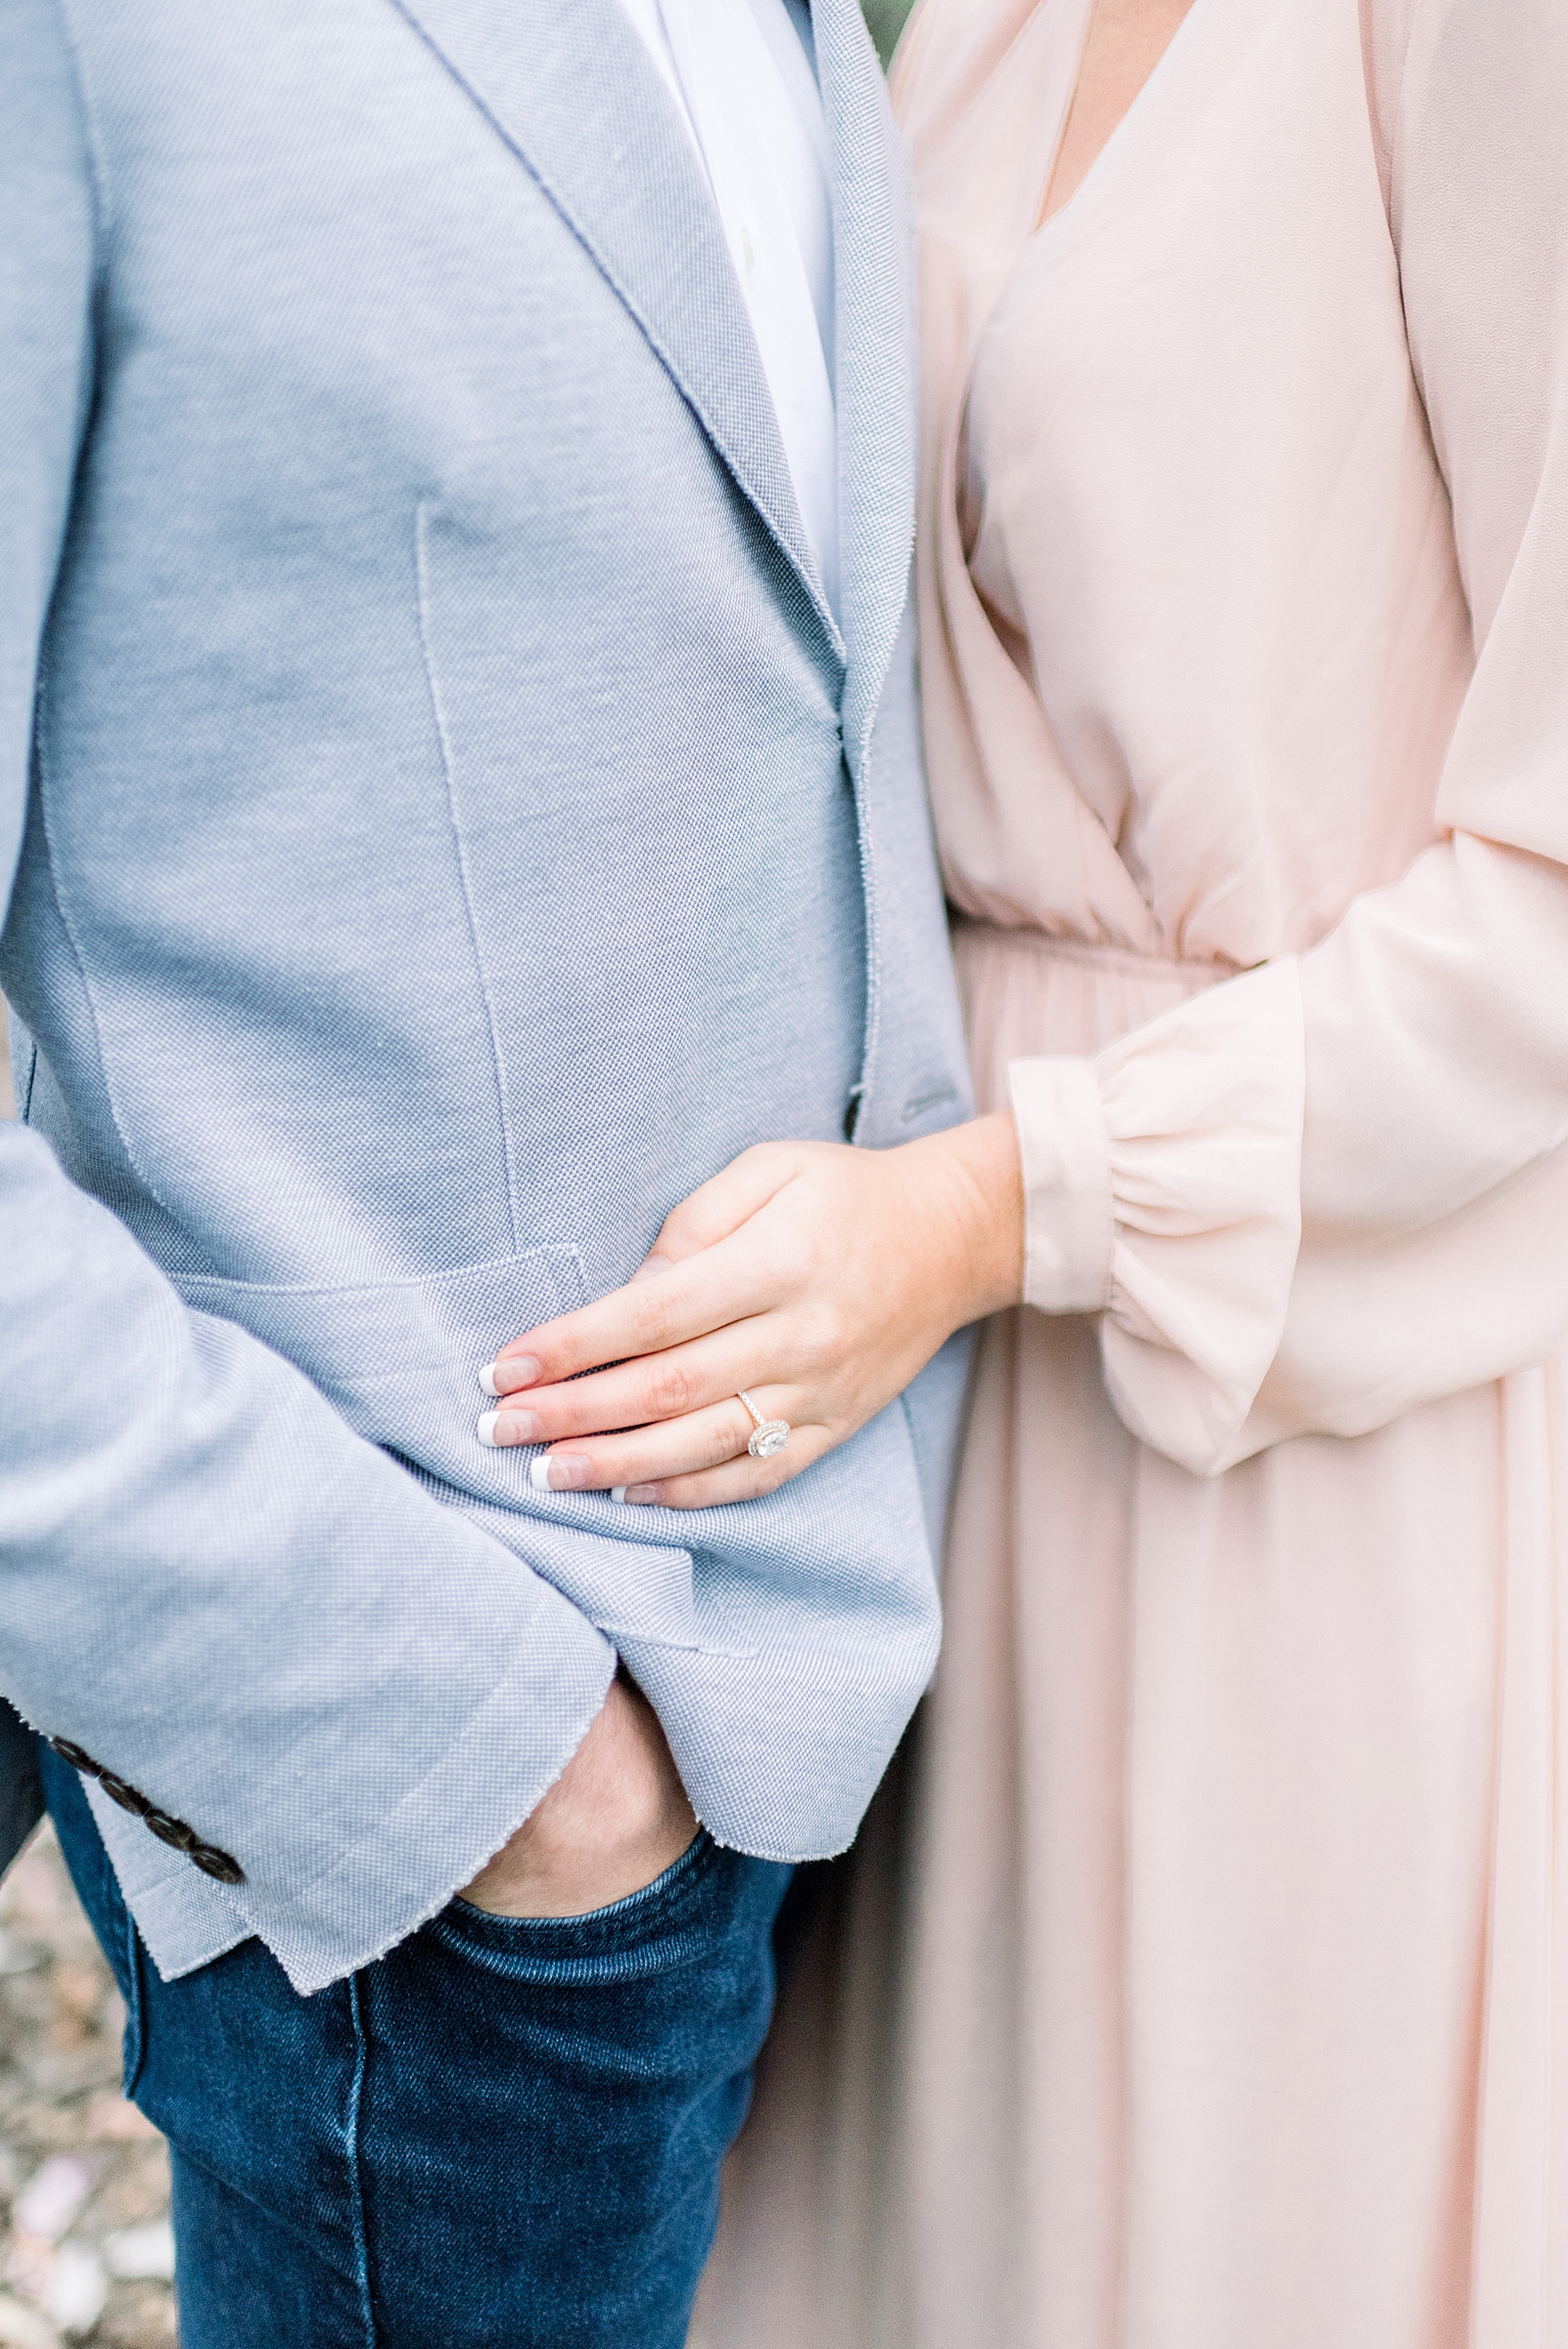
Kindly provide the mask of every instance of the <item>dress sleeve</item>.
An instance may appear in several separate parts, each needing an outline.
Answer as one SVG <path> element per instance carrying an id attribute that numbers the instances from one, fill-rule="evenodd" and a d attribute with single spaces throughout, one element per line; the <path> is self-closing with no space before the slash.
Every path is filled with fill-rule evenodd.
<path id="1" fill-rule="evenodd" d="M 1027 1174 L 1029 1301 L 1049 1310 L 1099 1310 L 1109 1390 L 1133 1432 L 1197 1473 L 1215 1473 L 1271 1443 L 1309 1432 L 1357 1436 L 1421 1404 L 1538 1361 L 1568 1329 L 1568 13 L 1558 0 L 1428 0 L 1415 19 L 1393 135 L 1390 199 L 1413 362 L 1450 496 L 1478 661 L 1443 774 L 1437 812 L 1444 836 L 1395 886 L 1364 895 L 1313 951 L 1229 981 L 1088 1063 L 1016 1062 L 1011 1081 Z"/>

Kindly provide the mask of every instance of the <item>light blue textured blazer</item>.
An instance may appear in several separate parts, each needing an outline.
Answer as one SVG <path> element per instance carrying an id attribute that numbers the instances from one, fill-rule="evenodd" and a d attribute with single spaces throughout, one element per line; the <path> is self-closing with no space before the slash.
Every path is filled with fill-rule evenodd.
<path id="1" fill-rule="evenodd" d="M 844 633 L 826 610 L 717 216 L 669 95 L 615 0 L 0 0 L 0 876 L 10 883 L 0 980 L 15 1009 L 19 1125 L 0 1128 L 0 1686 L 26 1723 L 75 1742 L 244 1865 L 244 1884 L 217 1885 L 91 1789 L 117 1870 L 158 1965 L 174 1975 L 257 1933 L 306 1991 L 373 1958 L 438 1909 L 534 1805 L 600 1705 L 619 1650 L 658 1708 L 698 1813 L 722 1842 L 780 1858 L 843 1847 L 931 1670 L 939 1631 L 934 1558 L 963 1370 L 954 1349 L 850 1445 L 764 1502 L 671 1517 L 529 1488 L 530 1453 L 480 1448 L 478 1367 L 520 1329 L 627 1278 L 673 1203 L 755 1140 L 801 1135 L 893 1145 L 967 1114 L 961 1041 L 922 796 L 907 605 L 915 460 L 907 232 L 895 136 L 854 0 L 815 0 L 815 42 L 833 151 Z M 28 1817 L 27 1746 L 11 1722 L 11 1834 Z"/>

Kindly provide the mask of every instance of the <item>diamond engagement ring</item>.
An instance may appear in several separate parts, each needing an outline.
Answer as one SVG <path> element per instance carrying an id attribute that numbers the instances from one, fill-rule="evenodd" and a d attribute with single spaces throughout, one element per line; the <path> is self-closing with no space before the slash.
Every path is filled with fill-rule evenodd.
<path id="1" fill-rule="evenodd" d="M 792 1431 L 789 1423 L 781 1419 L 764 1419 L 747 1392 L 738 1390 L 738 1396 L 756 1425 L 748 1445 L 748 1452 L 755 1458 L 765 1460 L 774 1456 L 784 1449 Z"/>

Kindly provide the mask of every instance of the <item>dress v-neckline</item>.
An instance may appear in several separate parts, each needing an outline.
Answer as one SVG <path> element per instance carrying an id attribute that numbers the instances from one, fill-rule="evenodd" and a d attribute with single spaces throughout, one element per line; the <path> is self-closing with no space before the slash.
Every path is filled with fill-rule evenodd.
<path id="1" fill-rule="evenodd" d="M 1166 76 L 1167 64 L 1191 23 L 1215 0 L 1192 0 L 1125 109 L 1100 145 L 1076 185 L 1057 207 L 1050 207 L 1049 200 L 1074 110 L 1078 101 L 1096 19 L 1104 0 L 1087 0 L 1078 31 L 1078 62 L 1051 145 L 1039 204 L 1028 243 L 1036 246 L 1054 225 L 1078 206 L 1085 188 L 1101 173 L 1106 156 L 1122 143 L 1129 124 L 1140 111 L 1152 84 Z"/>

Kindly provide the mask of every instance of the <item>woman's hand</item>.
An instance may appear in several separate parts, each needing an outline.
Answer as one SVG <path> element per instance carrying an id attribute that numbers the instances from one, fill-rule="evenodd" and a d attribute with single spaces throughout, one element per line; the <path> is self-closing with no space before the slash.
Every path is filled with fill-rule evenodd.
<path id="1" fill-rule="evenodd" d="M 767 1494 L 847 1438 L 896 1397 L 956 1328 L 1017 1301 L 1022 1291 L 1024 1194 L 1013 1120 L 998 1114 L 886 1152 L 816 1143 L 768 1144 L 750 1150 L 671 1212 L 641 1273 L 607 1299 L 518 1337 L 481 1376 L 497 1405 L 479 1424 L 484 1443 L 555 1447 L 533 1465 L 534 1480 L 552 1490 L 623 1489 L 626 1500 L 691 1508 Z M 753 1423 L 737 1395 L 746 1388 L 762 1415 L 791 1423 L 787 1448 L 765 1462 L 747 1453 Z"/>

